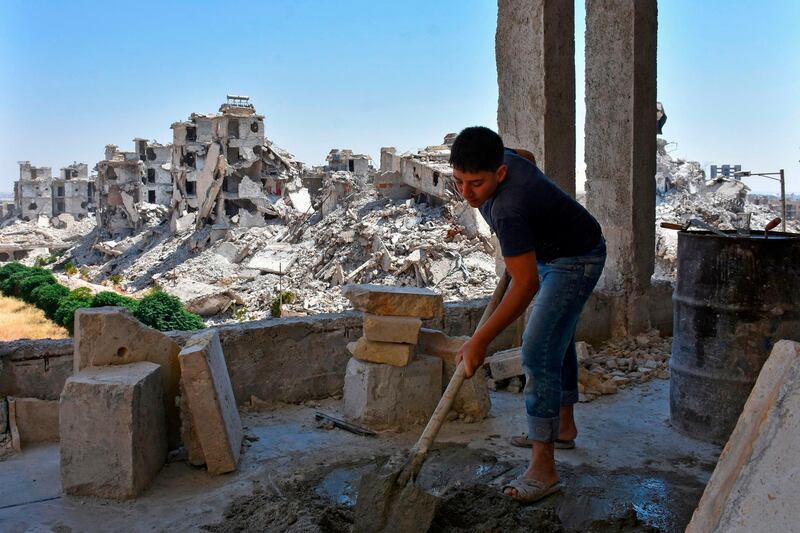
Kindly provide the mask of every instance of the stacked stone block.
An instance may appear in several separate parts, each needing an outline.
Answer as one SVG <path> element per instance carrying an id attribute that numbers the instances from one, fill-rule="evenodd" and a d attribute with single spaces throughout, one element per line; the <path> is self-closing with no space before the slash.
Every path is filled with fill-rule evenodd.
<path id="1" fill-rule="evenodd" d="M 347 418 L 375 429 L 402 429 L 425 423 L 435 408 L 442 391 L 442 362 L 439 358 L 416 355 L 422 320 L 443 316 L 443 301 L 441 296 L 427 289 L 368 285 L 350 285 L 343 288 L 343 293 L 356 308 L 364 312 L 363 336 L 347 346 L 353 357 L 347 365 L 344 390 L 344 411 Z"/>

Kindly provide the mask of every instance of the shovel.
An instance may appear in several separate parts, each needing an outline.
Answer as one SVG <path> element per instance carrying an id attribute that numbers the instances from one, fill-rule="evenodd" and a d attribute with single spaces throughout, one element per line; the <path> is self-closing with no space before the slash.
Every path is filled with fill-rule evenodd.
<path id="1" fill-rule="evenodd" d="M 732 238 L 732 235 L 728 235 L 717 228 L 699 219 L 694 218 L 689 220 L 686 224 L 680 224 L 664 222 L 660 224 L 661 228 L 670 229 L 681 231 L 687 231 L 692 224 L 697 227 L 711 232 L 718 236 L 728 238 Z"/>
<path id="2" fill-rule="evenodd" d="M 439 503 L 439 499 L 415 486 L 415 481 L 429 450 L 449 412 L 456 396 L 465 378 L 463 362 L 460 361 L 432 416 L 419 439 L 406 459 L 405 464 L 401 464 L 396 458 L 391 460 L 377 472 L 363 476 L 359 484 L 357 501 L 354 516 L 354 533 L 393 532 L 402 533 L 427 531 L 431 525 Z M 504 272 L 475 330 L 483 325 L 499 304 L 503 297 L 510 281 L 509 274 Z"/>

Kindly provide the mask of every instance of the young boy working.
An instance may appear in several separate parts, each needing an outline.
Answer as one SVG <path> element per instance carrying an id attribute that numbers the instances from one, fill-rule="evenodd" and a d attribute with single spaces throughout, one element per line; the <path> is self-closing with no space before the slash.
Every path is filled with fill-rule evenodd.
<path id="1" fill-rule="evenodd" d="M 524 503 L 536 501 L 561 489 L 554 459 L 554 447 L 573 447 L 577 432 L 572 409 L 578 398 L 578 369 L 575 348 L 575 330 L 581 310 L 600 277 L 606 257 L 605 243 L 599 224 L 586 209 L 547 178 L 532 161 L 529 153 L 505 148 L 499 135 L 488 128 L 471 127 L 463 130 L 454 141 L 450 158 L 457 188 L 467 202 L 478 209 L 497 236 L 506 267 L 512 281 L 502 301 L 488 320 L 460 349 L 456 360 L 463 360 L 467 377 L 471 377 L 482 365 L 490 342 L 525 311 L 536 296 L 523 336 L 521 356 L 526 382 L 523 392 L 528 424 L 527 440 L 532 443 L 531 462 L 525 472 L 502 489 L 505 494 Z"/>

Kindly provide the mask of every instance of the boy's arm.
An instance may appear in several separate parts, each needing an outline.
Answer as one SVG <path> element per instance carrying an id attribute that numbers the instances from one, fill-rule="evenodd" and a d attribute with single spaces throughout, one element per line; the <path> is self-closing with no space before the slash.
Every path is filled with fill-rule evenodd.
<path id="1" fill-rule="evenodd" d="M 483 363 L 488 345 L 508 326 L 522 314 L 531 302 L 539 287 L 537 266 L 535 252 L 531 251 L 517 256 L 504 257 L 506 268 L 512 279 L 511 283 L 504 297 L 494 312 L 484 324 L 460 349 L 456 358 L 456 364 L 463 359 L 465 368 L 465 375 L 468 379 Z"/>

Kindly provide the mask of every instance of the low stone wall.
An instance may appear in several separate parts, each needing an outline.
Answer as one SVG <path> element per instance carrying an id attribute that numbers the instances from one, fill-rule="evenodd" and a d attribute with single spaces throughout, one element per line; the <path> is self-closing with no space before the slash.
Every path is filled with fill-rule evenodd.
<path id="1" fill-rule="evenodd" d="M 258 321 L 216 327 L 223 347 L 237 403 L 243 404 L 253 395 L 262 400 L 296 403 L 311 399 L 320 399 L 342 393 L 346 364 L 350 357 L 345 345 L 361 336 L 362 317 L 359 311 L 347 311 L 340 313 Z M 7 396 L 28 397 L 50 400 L 58 399 L 65 381 L 72 373 L 72 339 L 58 340 L 25 340 L 0 343 L 0 398 Z M 425 326 L 443 330 L 449 335 L 471 335 L 489 299 L 445 303 L 445 319 L 425 321 Z M 610 337 L 610 302 L 602 295 L 592 294 L 578 327 L 577 338 L 592 343 L 602 342 Z M 659 322 L 656 326 L 664 333 L 671 333 L 671 290 L 660 290 L 652 305 Z M 489 353 L 512 347 L 521 334 L 513 324 L 492 343 Z M 187 332 L 170 332 L 182 346 L 191 334 Z"/>

